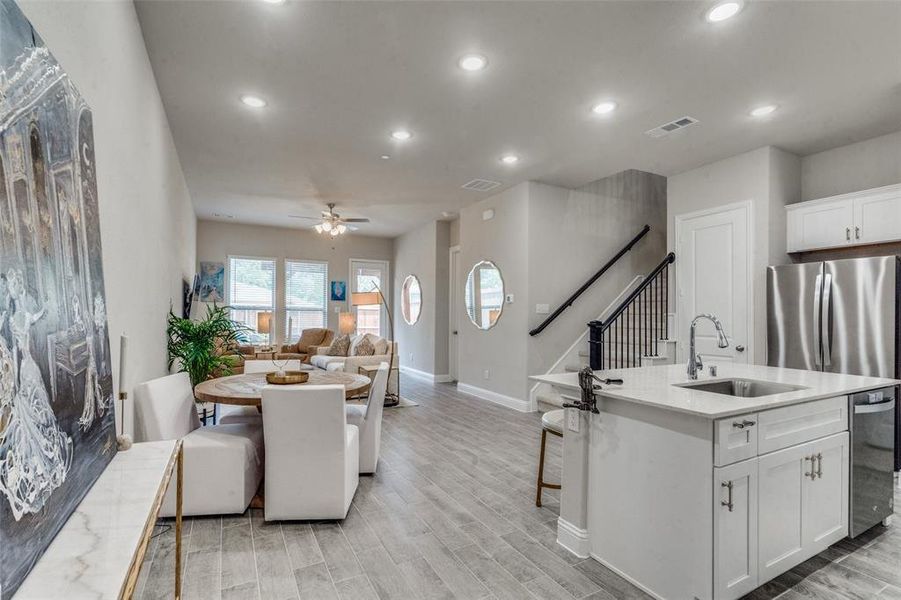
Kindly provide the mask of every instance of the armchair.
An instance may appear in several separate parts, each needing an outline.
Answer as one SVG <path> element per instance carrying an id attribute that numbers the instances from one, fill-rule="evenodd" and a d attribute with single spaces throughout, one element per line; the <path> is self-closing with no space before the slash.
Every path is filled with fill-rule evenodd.
<path id="1" fill-rule="evenodd" d="M 282 360 L 291 359 L 298 359 L 302 362 L 306 363 L 310 363 L 310 356 L 315 355 L 320 347 L 328 347 L 331 343 L 334 337 L 334 332 L 326 328 L 313 328 L 303 330 L 300 337 L 296 343 L 282 345 L 279 353 L 276 354 L 276 359 Z"/>

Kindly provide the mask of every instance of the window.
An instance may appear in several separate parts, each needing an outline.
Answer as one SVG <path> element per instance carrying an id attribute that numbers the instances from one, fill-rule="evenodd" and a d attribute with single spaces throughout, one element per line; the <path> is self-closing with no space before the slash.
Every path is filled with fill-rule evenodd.
<path id="1" fill-rule="evenodd" d="M 228 270 L 228 301 L 233 319 L 251 330 L 245 334 L 245 341 L 256 344 L 270 343 L 271 321 L 274 310 L 276 260 L 267 258 L 255 258 L 229 257 Z M 269 313 L 270 321 L 262 323 L 263 331 L 258 330 L 258 317 L 259 313 Z"/>
<path id="2" fill-rule="evenodd" d="M 376 287 L 380 288 L 383 294 L 389 294 L 383 284 L 387 279 L 387 263 L 380 261 L 368 261 L 351 259 L 352 292 L 368 292 L 375 291 Z M 387 334 L 382 331 L 383 315 L 383 306 L 379 304 L 367 305 L 355 306 L 356 332 L 360 334 L 370 333 L 377 336 L 383 336 Z"/>
<path id="3" fill-rule="evenodd" d="M 285 264 L 285 301 L 286 317 L 284 325 L 287 332 L 287 340 L 297 340 L 304 329 L 327 327 L 327 263 L 286 259 Z"/>

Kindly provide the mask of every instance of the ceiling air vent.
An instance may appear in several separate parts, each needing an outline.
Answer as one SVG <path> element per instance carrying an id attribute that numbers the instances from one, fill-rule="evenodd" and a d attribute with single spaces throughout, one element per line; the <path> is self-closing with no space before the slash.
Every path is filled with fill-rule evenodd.
<path id="1" fill-rule="evenodd" d="M 699 122 L 697 119 L 689 116 L 685 116 L 645 132 L 646 135 L 653 138 L 658 138 L 663 137 L 675 131 L 695 124 Z"/>
<path id="2" fill-rule="evenodd" d="M 468 182 L 461 187 L 464 189 L 481 192 L 489 191 L 501 185 L 500 182 L 482 179 L 475 179 Z"/>

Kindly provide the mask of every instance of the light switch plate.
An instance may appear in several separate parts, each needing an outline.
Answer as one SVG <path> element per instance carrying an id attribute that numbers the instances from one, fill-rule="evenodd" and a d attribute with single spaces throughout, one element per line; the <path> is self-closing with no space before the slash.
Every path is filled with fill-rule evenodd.
<path id="1" fill-rule="evenodd" d="M 514 294 L 507 294 L 505 297 L 505 302 L 509 304 L 514 302 Z"/>
<path id="2" fill-rule="evenodd" d="M 566 409 L 567 425 L 567 429 L 572 432 L 578 433 L 580 429 L 580 417 L 578 409 L 568 408 L 570 409 Z"/>

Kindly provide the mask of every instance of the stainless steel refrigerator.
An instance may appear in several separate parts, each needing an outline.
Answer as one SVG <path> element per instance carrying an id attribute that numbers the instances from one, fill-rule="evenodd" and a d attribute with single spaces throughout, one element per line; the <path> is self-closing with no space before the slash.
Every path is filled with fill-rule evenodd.
<path id="1" fill-rule="evenodd" d="M 767 363 L 773 366 L 892 378 L 897 378 L 901 370 L 901 338 L 899 334 L 901 287 L 901 256 L 878 257 L 829 261 L 768 267 L 767 278 Z M 901 411 L 896 411 L 894 470 L 901 470 Z"/>

